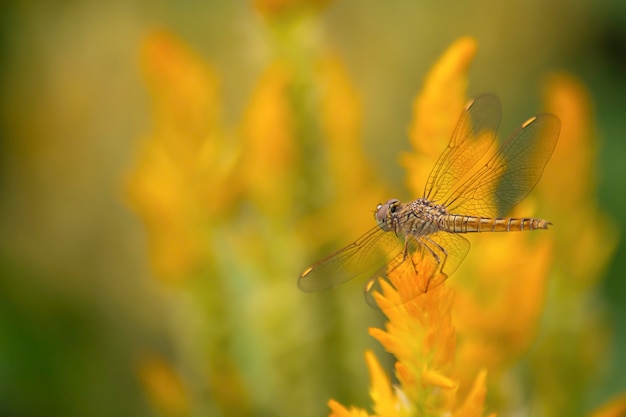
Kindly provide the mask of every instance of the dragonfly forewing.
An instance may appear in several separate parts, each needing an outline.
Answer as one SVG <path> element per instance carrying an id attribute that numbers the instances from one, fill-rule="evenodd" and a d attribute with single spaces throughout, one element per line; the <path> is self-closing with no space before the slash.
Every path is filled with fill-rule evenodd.
<path id="1" fill-rule="evenodd" d="M 314 292 L 335 287 L 358 276 L 372 276 L 384 271 L 387 264 L 401 253 L 403 249 L 403 241 L 392 232 L 386 232 L 377 226 L 370 230 L 357 240 L 351 244 L 308 267 L 299 277 L 298 282 L 300 289 L 306 292 Z"/>
<path id="2" fill-rule="evenodd" d="M 556 116 L 549 114 L 540 114 L 528 120 L 507 140 L 491 158 L 463 182 L 458 185 L 442 200 L 438 202 L 446 207 L 450 212 L 485 217 L 499 217 L 505 215 L 517 204 L 527 196 L 541 178 L 544 168 L 553 152 L 557 142 L 560 130 L 560 121 Z"/>

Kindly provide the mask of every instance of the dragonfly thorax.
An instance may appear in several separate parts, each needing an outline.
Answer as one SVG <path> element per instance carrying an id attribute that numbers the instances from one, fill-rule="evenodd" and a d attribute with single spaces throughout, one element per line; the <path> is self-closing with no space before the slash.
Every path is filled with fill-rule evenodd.
<path id="1" fill-rule="evenodd" d="M 449 214 L 448 210 L 443 205 L 435 203 L 425 198 L 419 198 L 405 205 L 405 210 L 417 217 L 426 221 L 434 223 L 439 223 L 443 217 Z"/>
<path id="2" fill-rule="evenodd" d="M 446 218 L 449 214 L 448 210 L 442 205 L 434 203 L 426 198 L 420 198 L 404 205 L 401 213 L 399 213 L 400 225 L 404 234 L 421 235 L 427 235 L 441 230 Z"/>
<path id="3" fill-rule="evenodd" d="M 378 205 L 376 210 L 375 217 L 379 227 L 384 231 L 393 231 L 397 234 L 410 235 L 424 235 L 434 233 L 442 228 L 446 217 L 449 213 L 443 205 L 436 204 L 425 198 L 420 198 L 404 205 L 397 199 L 390 199 L 386 203 Z"/>

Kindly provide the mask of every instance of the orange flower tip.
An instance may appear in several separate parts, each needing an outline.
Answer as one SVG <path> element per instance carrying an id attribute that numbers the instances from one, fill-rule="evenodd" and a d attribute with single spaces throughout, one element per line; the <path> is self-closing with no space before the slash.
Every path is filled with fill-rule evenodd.
<path id="1" fill-rule="evenodd" d="M 327 404 L 333 413 L 332 415 L 341 415 L 341 413 L 347 413 L 347 409 L 341 404 L 335 400 L 334 399 L 330 399 Z"/>
<path id="2" fill-rule="evenodd" d="M 587 89 L 583 83 L 576 77 L 564 72 L 555 72 L 545 76 L 544 90 L 549 93 L 555 93 L 560 98 L 587 97 L 588 93 Z"/>
<path id="3" fill-rule="evenodd" d="M 341 404 L 336 401 L 332 399 L 327 402 L 327 404 L 331 410 L 331 413 L 329 417 L 369 417 L 369 415 L 366 411 L 352 407 L 348 409 Z"/>
<path id="4" fill-rule="evenodd" d="M 430 74 L 438 79 L 443 80 L 456 79 L 459 74 L 464 74 L 476 53 L 477 47 L 477 43 L 475 39 L 470 37 L 462 37 L 457 40 L 447 49 L 442 57 L 438 61 L 435 66 L 431 71 Z"/>
<path id="5" fill-rule="evenodd" d="M 160 357 L 150 354 L 148 354 L 140 359 L 137 369 L 139 376 L 148 395 L 151 400 L 159 409 L 164 411 L 164 414 L 179 415 L 183 415 L 187 414 L 189 407 L 189 402 L 186 389 L 181 378 L 170 364 Z"/>
<path id="6" fill-rule="evenodd" d="M 426 369 L 422 373 L 422 382 L 426 385 L 431 385 L 446 389 L 454 389 L 458 387 L 458 383 L 438 372 L 433 370 Z"/>
<path id="7" fill-rule="evenodd" d="M 485 407 L 486 387 L 487 371 L 483 368 L 476 377 L 470 391 L 467 395 L 462 405 L 456 411 L 458 416 L 467 416 L 482 415 Z"/>
<path id="8" fill-rule="evenodd" d="M 416 377 L 409 367 L 401 362 L 396 362 L 395 369 L 396 375 L 401 382 L 403 386 L 407 387 L 408 386 L 415 385 L 416 381 Z"/>
<path id="9" fill-rule="evenodd" d="M 372 388 L 376 388 L 380 390 L 389 390 L 390 384 L 389 380 L 385 372 L 372 351 L 366 350 L 365 354 L 365 358 L 368 368 L 372 382 Z"/>
<path id="10" fill-rule="evenodd" d="M 182 56 L 186 51 L 186 47 L 183 42 L 178 39 L 175 35 L 165 30 L 156 30 L 144 37 L 142 48 L 144 62 L 148 67 L 151 73 L 162 75 L 172 70 L 180 63 Z"/>

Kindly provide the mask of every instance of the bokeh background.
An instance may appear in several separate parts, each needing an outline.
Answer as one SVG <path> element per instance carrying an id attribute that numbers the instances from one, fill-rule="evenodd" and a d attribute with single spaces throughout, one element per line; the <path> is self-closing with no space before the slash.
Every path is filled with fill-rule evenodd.
<path id="1" fill-rule="evenodd" d="M 375 204 L 393 196 L 408 198 L 399 154 L 408 150 L 412 103 L 429 68 L 453 41 L 468 34 L 477 40 L 479 50 L 469 72 L 469 95 L 496 92 L 504 104 L 503 133 L 543 107 L 542 89 L 551 73 L 565 70 L 587 88 L 592 104 L 596 197 L 614 232 L 607 240 L 626 235 L 626 163 L 626 117 L 626 3 L 615 0 L 502 2 L 494 0 L 455 2 L 348 0 L 322 1 L 63 1 L 55 2 L 3 1 L 0 10 L 0 416 L 326 415 L 328 398 L 367 407 L 367 376 L 362 353 L 365 348 L 380 349 L 366 328 L 382 324 L 382 317 L 364 304 L 359 283 L 351 283 L 330 293 L 308 295 L 298 292 L 295 278 L 308 263 L 368 228 Z M 590 308 L 601 311 L 608 341 L 597 361 L 599 368 L 576 403 L 581 416 L 626 390 L 626 246 L 621 238 L 589 297 Z M 343 159 L 325 165 L 318 153 L 333 109 L 310 98 L 334 87 L 333 82 L 346 87 L 347 128 L 358 145 L 334 149 Z M 155 137 L 180 158 L 165 167 L 158 163 L 163 149 L 150 147 Z M 273 96 L 272 82 L 289 89 L 288 101 Z M 197 136 L 219 145 L 176 144 Z M 206 164 L 185 170 L 186 162 L 197 153 Z M 354 163 L 367 177 L 345 179 Z M 327 59 L 326 70 L 308 71 L 318 59 Z M 290 142 L 304 150 L 290 161 Z M 338 177 L 346 180 L 341 187 L 332 188 Z M 351 196 L 350 182 L 361 184 Z M 276 132 L 281 123 L 296 125 Z M 279 120 L 274 126 L 265 126 L 264 120 Z"/>

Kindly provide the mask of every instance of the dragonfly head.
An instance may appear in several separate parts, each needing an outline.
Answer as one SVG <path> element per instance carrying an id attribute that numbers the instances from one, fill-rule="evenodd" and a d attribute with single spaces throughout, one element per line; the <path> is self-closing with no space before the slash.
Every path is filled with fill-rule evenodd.
<path id="1" fill-rule="evenodd" d="M 375 218 L 379 227 L 385 231 L 389 231 L 393 230 L 394 226 L 393 220 L 400 205 L 400 201 L 397 199 L 389 199 L 386 203 L 382 204 L 378 204 L 375 214 Z"/>

